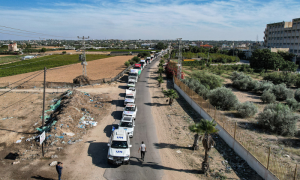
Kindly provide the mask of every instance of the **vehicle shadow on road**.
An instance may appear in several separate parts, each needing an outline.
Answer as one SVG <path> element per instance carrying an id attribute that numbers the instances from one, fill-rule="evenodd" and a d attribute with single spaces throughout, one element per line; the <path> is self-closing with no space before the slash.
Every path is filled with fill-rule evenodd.
<path id="1" fill-rule="evenodd" d="M 158 149 L 162 149 L 166 148 L 171 149 L 187 149 L 192 150 L 192 147 L 187 147 L 179 146 L 175 144 L 163 143 L 154 143 L 154 146 Z"/>
<path id="2" fill-rule="evenodd" d="M 118 86 L 118 88 L 123 89 L 127 89 L 127 86 L 120 86 L 122 85 Z"/>

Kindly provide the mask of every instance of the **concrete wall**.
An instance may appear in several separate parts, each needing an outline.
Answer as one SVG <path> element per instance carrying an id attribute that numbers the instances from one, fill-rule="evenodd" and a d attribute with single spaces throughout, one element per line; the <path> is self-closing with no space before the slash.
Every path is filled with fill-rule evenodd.
<path id="1" fill-rule="evenodd" d="M 262 177 L 267 180 L 278 180 L 278 178 L 276 177 L 261 164 L 254 156 L 250 153 L 227 132 L 220 126 L 218 125 L 216 126 L 219 131 L 218 133 L 221 138 L 242 158 L 247 162 L 250 167 L 254 170 Z M 174 83 L 174 87 L 184 98 L 193 108 L 196 111 L 205 119 L 212 120 L 212 118 L 195 102 L 182 90 Z"/>

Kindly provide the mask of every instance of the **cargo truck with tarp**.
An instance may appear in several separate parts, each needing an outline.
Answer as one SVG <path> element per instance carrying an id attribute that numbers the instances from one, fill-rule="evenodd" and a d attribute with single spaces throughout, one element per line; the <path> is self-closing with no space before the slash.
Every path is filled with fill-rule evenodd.
<path id="1" fill-rule="evenodd" d="M 134 79 L 136 83 L 138 80 L 139 75 L 138 72 L 140 70 L 137 69 L 131 69 L 128 75 L 128 79 Z"/>
<path id="2" fill-rule="evenodd" d="M 142 64 L 135 64 L 133 69 L 137 69 L 138 71 L 138 75 L 139 77 L 141 73 L 143 69 L 144 68 L 140 65 Z"/>

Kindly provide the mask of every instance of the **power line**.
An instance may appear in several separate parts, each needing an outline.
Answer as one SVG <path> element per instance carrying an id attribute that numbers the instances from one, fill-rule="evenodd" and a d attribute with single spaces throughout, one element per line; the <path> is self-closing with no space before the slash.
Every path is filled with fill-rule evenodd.
<path id="1" fill-rule="evenodd" d="M 0 31 L 0 34 L 5 34 L 12 35 L 25 37 L 38 38 L 38 37 L 29 36 L 19 35 L 8 33 L 4 33 Z"/>
<path id="2" fill-rule="evenodd" d="M 13 83 L 9 84 L 9 86 L 14 84 L 19 82 L 30 77 L 39 73 L 39 72 L 36 73 L 31 75 L 24 78 Z M 8 87 L 8 86 L 5 86 L 5 88 Z"/>
<path id="3" fill-rule="evenodd" d="M 78 39 L 82 39 L 82 41 L 84 48 L 83 53 L 80 57 L 80 59 L 82 62 L 81 63 L 83 66 L 83 75 L 87 76 L 87 72 L 86 68 L 87 64 L 86 59 L 85 48 L 86 50 L 85 45 L 85 39 L 89 39 L 89 35 L 87 38 L 83 36 L 82 38 L 81 38 L 78 36 L 77 35 Z"/>
<path id="4" fill-rule="evenodd" d="M 22 85 L 33 79 L 39 75 L 43 73 L 43 71 L 41 72 L 35 76 L 30 79 L 26 81 L 11 89 L 1 94 L 0 97 L 9 92 L 12 91 L 12 90 L 17 88 Z"/>
<path id="5" fill-rule="evenodd" d="M 23 31 L 19 33 L 26 33 L 29 34 L 27 33 L 31 34 L 29 33 L 34 34 L 38 34 L 46 36 L 56 37 L 65 38 L 76 38 L 74 37 L 70 37 L 58 36 L 49 34 L 34 32 L 35 31 L 30 31 L 19 29 L 6 26 L 4 26 L 0 25 L 0 27 L 4 27 L 4 28 L 16 30 L 21 31 Z M 16 32 L 18 33 L 20 32 Z"/>

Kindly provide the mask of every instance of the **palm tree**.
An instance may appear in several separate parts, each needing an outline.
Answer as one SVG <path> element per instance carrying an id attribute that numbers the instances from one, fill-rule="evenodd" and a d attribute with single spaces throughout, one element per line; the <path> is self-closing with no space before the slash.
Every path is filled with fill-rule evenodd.
<path id="1" fill-rule="evenodd" d="M 161 83 L 165 82 L 163 81 L 163 77 L 161 76 L 159 76 L 157 80 L 158 80 L 159 86 L 160 87 L 161 87 Z"/>
<path id="2" fill-rule="evenodd" d="M 179 97 L 177 93 L 174 89 L 171 89 L 167 91 L 165 90 L 163 91 L 164 95 L 168 97 L 169 99 L 169 105 L 172 105 L 174 99 L 180 98 Z"/>
<path id="3" fill-rule="evenodd" d="M 159 67 L 158 72 L 159 74 L 160 72 L 160 76 L 162 76 L 163 68 L 164 67 Z"/>
<path id="4" fill-rule="evenodd" d="M 202 119 L 200 122 L 192 125 L 188 127 L 191 131 L 196 133 L 195 136 L 193 147 L 195 149 L 199 149 L 198 144 L 199 139 L 202 139 L 202 143 L 205 151 L 205 155 L 204 160 L 202 163 L 202 171 L 205 173 L 209 170 L 208 153 L 210 150 L 215 144 L 214 140 L 213 139 L 210 134 L 218 132 L 217 128 L 216 130 L 216 125 L 218 125 L 213 121 Z M 201 137 L 199 137 L 199 134 L 201 134 Z"/>

